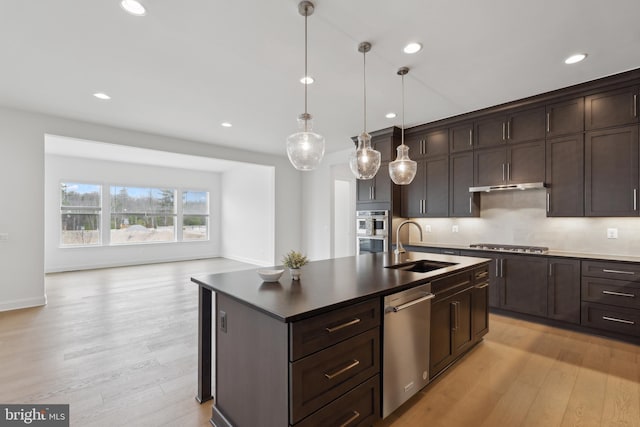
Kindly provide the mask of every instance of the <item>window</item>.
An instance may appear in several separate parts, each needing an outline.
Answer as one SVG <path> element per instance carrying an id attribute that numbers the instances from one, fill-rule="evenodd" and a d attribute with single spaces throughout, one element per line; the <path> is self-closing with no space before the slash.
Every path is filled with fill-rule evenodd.
<path id="1" fill-rule="evenodd" d="M 110 236 L 111 244 L 122 244 L 156 242 L 171 242 L 176 240 L 175 226 L 176 222 L 175 195 L 176 191 L 172 189 L 149 188 L 118 186 L 110 186 L 110 208 L 111 212 L 110 225 Z"/>
<path id="2" fill-rule="evenodd" d="M 101 202 L 101 186 L 94 184 L 72 183 L 60 183 L 60 190 L 61 235 L 60 244 L 66 246 L 100 245 Z"/>
<path id="3" fill-rule="evenodd" d="M 183 241 L 208 240 L 208 235 L 209 203 L 208 197 L 209 193 L 205 191 L 196 191 L 186 190 L 182 192 L 182 209 L 183 213 L 182 220 Z"/>

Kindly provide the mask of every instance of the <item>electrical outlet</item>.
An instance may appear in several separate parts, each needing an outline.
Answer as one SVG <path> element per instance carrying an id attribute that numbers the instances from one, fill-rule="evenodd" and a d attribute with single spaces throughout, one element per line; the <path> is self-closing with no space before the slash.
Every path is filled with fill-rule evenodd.
<path id="1" fill-rule="evenodd" d="M 431 226 L 429 225 L 425 225 L 424 227 L 424 231 L 428 233 L 431 233 L 432 231 Z"/>
<path id="2" fill-rule="evenodd" d="M 607 238 L 610 239 L 617 239 L 618 237 L 618 229 L 616 228 L 608 228 L 607 231 Z"/>
<path id="3" fill-rule="evenodd" d="M 227 331 L 227 315 L 225 311 L 220 310 L 219 315 L 219 327 L 222 332 L 226 333 Z"/>
<path id="4" fill-rule="evenodd" d="M 457 233 L 459 232 L 459 228 L 458 225 L 453 225 L 452 227 L 452 231 L 453 233 Z"/>

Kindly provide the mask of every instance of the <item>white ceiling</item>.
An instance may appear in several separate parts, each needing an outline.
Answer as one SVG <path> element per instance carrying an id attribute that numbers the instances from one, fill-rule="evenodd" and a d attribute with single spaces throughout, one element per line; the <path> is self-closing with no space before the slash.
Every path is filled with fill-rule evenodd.
<path id="1" fill-rule="evenodd" d="M 296 0 L 141 0 L 149 12 L 143 19 L 125 14 L 117 0 L 62 0 L 50 1 L 0 0 L 0 104 L 98 123 L 253 150 L 285 155 L 285 137 L 296 130 L 296 116 L 303 111 L 303 86 L 298 80 L 304 73 L 304 19 L 298 12 Z M 325 136 L 329 152 L 352 147 L 349 137 L 358 134 L 363 128 L 362 82 L 362 55 L 356 50 L 360 41 L 370 41 L 374 47 L 367 57 L 368 131 L 401 124 L 401 117 L 386 119 L 384 113 L 401 110 L 400 65 L 412 68 L 406 79 L 406 123 L 408 127 L 640 67 L 640 0 L 460 0 L 316 0 L 316 12 L 309 19 L 309 73 L 317 81 L 309 87 L 309 112 L 315 117 L 315 130 Z M 566 66 L 562 60 L 574 52 L 588 52 L 588 59 L 576 65 Z M 400 51 L 407 41 L 420 41 L 425 49 L 413 56 Z M 112 101 L 99 101 L 91 95 L 99 90 L 112 96 Z M 233 128 L 220 127 L 222 121 L 232 122 Z"/>

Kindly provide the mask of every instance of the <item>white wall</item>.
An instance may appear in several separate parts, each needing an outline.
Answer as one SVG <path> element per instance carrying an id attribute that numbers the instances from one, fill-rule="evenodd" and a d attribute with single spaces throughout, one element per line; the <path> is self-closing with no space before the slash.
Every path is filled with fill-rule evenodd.
<path id="1" fill-rule="evenodd" d="M 315 260 L 331 258 L 333 254 L 334 227 L 333 220 L 334 207 L 333 202 L 334 185 L 332 180 L 337 179 L 346 180 L 352 184 L 354 196 L 350 211 L 352 216 L 347 220 L 355 225 L 355 178 L 351 173 L 348 166 L 349 155 L 352 150 L 346 149 L 341 151 L 327 154 L 317 169 L 303 174 L 303 215 L 304 221 L 302 234 L 305 251 L 309 258 Z M 354 232 L 354 242 L 352 254 L 355 254 L 355 229 Z"/>
<path id="2" fill-rule="evenodd" d="M 286 157 L 256 153 L 204 143 L 139 132 L 24 111 L 0 107 L 0 151 L 3 161 L 0 170 L 2 208 L 0 212 L 0 233 L 10 233 L 7 241 L 0 241 L 0 310 L 5 310 L 42 304 L 46 301 L 44 280 L 44 134 L 50 134 L 123 145 L 272 166 L 275 170 L 275 258 L 279 259 L 290 248 L 301 247 L 302 208 L 301 203 L 301 174 L 292 167 Z"/>
<path id="3" fill-rule="evenodd" d="M 220 255 L 220 173 L 197 171 L 164 167 L 45 154 L 45 272 L 65 271 L 147 263 L 214 257 Z M 96 246 L 92 247 L 60 247 L 59 186 L 61 182 L 74 182 L 100 184 L 104 185 L 103 192 L 109 192 L 109 184 L 120 184 L 142 187 L 146 186 L 175 188 L 210 191 L 210 240 L 199 242 L 178 242 L 161 244 Z M 102 217 L 103 235 L 109 233 L 109 217 Z"/>
<path id="4" fill-rule="evenodd" d="M 274 244 L 275 212 L 274 184 L 275 180 L 274 167 L 258 167 L 251 165 L 227 171 L 222 176 L 221 222 L 224 226 L 221 231 L 222 251 L 224 257 L 250 263 L 267 266 L 280 263 L 275 258 Z"/>
<path id="5" fill-rule="evenodd" d="M 493 243 L 546 246 L 553 250 L 558 251 L 599 254 L 640 256 L 640 218 L 584 218 L 546 218 L 546 190 L 508 191 L 481 194 L 481 218 L 416 219 L 423 227 L 430 224 L 432 232 L 424 234 L 424 241 L 434 243 L 467 245 L 473 243 Z M 607 239 L 607 228 L 618 228 L 619 239 Z M 419 236 L 415 227 L 409 227 L 410 241 L 419 241 Z M 452 225 L 458 225 L 459 233 L 452 233 Z"/>

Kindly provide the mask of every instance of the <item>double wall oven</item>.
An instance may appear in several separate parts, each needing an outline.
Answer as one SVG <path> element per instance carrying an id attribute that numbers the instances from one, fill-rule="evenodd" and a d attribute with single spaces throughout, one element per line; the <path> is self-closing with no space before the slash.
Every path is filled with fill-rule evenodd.
<path id="1" fill-rule="evenodd" d="M 356 219 L 357 241 L 356 247 L 358 254 L 365 253 L 386 252 L 388 248 L 388 239 L 390 235 L 389 228 L 389 212 L 385 210 L 361 210 L 356 212 Z"/>

